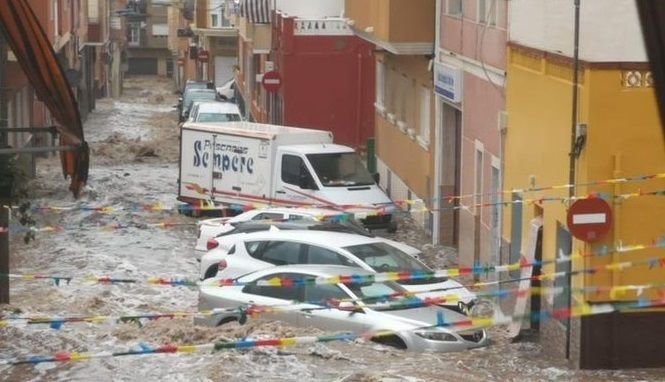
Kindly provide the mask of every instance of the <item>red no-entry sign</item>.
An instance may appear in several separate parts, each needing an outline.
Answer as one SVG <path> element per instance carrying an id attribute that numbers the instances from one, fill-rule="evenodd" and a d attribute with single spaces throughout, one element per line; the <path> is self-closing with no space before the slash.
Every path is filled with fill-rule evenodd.
<path id="1" fill-rule="evenodd" d="M 263 74 L 262 84 L 266 91 L 273 93 L 277 92 L 281 86 L 281 75 L 276 71 L 269 71 Z"/>
<path id="2" fill-rule="evenodd" d="M 567 220 L 567 225 L 573 236 L 580 240 L 587 242 L 593 242 L 602 239 L 610 230 L 612 223 L 612 212 L 608 203 L 602 199 L 598 198 L 589 198 L 575 201 L 568 211 Z"/>

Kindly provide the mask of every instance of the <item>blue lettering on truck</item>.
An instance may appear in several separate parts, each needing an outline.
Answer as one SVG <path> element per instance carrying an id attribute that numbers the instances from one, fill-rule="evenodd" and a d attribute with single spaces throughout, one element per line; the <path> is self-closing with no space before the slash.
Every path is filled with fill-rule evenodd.
<path id="1" fill-rule="evenodd" d="M 229 171 L 252 174 L 254 171 L 254 158 L 248 156 L 249 149 L 245 146 L 241 146 L 233 144 L 216 143 L 212 159 L 213 169 L 220 169 L 224 172 Z M 194 151 L 193 166 L 208 168 L 210 161 L 210 150 L 214 144 L 209 140 L 196 140 L 194 143 Z"/>

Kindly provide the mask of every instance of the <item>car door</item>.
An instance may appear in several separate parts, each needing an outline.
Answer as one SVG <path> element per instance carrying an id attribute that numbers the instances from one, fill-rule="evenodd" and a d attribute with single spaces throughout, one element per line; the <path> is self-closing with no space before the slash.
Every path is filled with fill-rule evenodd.
<path id="1" fill-rule="evenodd" d="M 298 155 L 286 153 L 282 153 L 279 160 L 280 170 L 277 175 L 275 194 L 275 199 L 296 203 L 319 203 L 321 202 L 309 196 L 314 190 L 319 190 L 304 160 Z"/>
<path id="2" fill-rule="evenodd" d="M 253 284 L 249 284 L 242 288 L 243 298 L 246 305 L 266 306 L 275 307 L 274 311 L 265 313 L 260 317 L 264 318 L 280 320 L 294 325 L 298 325 L 298 312 L 303 300 L 303 288 L 301 284 L 286 287 L 282 286 L 276 287 Z M 255 280 L 258 281 L 267 281 L 276 278 L 283 280 L 288 279 L 294 280 L 302 278 L 302 275 L 291 273 L 272 273 Z"/>
<path id="3" fill-rule="evenodd" d="M 304 252 L 305 246 L 302 244 L 294 241 L 286 240 L 269 240 L 254 253 L 249 255 L 256 259 L 273 265 L 281 265 L 302 264 L 304 261 Z"/>
<path id="4" fill-rule="evenodd" d="M 337 331 L 365 332 L 371 328 L 367 321 L 366 313 L 354 303 L 352 304 L 358 308 L 357 310 L 342 310 L 333 308 L 327 309 L 321 309 L 321 306 L 313 303 L 334 300 L 347 300 L 351 297 L 337 285 L 329 284 L 323 284 L 319 285 L 306 285 L 304 288 L 304 298 L 307 303 L 306 308 L 299 311 L 298 315 L 298 325 L 314 326 L 324 330 Z"/>

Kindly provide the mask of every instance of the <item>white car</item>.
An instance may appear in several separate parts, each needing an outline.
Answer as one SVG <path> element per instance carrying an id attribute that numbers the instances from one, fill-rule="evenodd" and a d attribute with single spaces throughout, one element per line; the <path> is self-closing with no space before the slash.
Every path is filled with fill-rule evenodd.
<path id="1" fill-rule="evenodd" d="M 236 104 L 228 102 L 220 102 L 214 101 L 212 102 L 195 102 L 192 106 L 187 122 L 206 123 L 214 123 L 235 122 L 243 120 L 240 110 Z"/>
<path id="2" fill-rule="evenodd" d="M 208 219 L 198 222 L 198 234 L 195 249 L 195 258 L 200 261 L 201 257 L 214 246 L 216 247 L 218 243 L 214 242 L 208 243 L 210 239 L 233 229 L 233 223 L 266 220 L 282 221 L 303 219 L 312 221 L 324 219 L 328 219 L 335 216 L 341 216 L 345 213 L 336 210 L 313 208 L 297 208 L 275 207 L 268 207 L 247 211 L 233 217 Z"/>
<path id="3" fill-rule="evenodd" d="M 201 261 L 201 268 L 204 272 L 211 267 L 216 267 L 218 271 L 215 277 L 231 279 L 247 273 L 269 268 L 278 265 L 305 264 L 338 265 L 357 267 L 376 273 L 391 272 L 432 272 L 432 270 L 414 256 L 400 248 L 410 248 L 409 252 L 418 252 L 418 250 L 401 243 L 376 236 L 324 231 L 300 230 L 271 230 L 244 234 L 230 235 L 221 239 L 224 243 L 204 256 Z M 466 313 L 476 301 L 476 295 L 456 281 L 449 278 L 425 278 L 397 282 L 410 292 L 417 292 L 420 298 L 448 295 L 456 295 L 459 299 L 442 305 Z"/>
<path id="4" fill-rule="evenodd" d="M 343 266 L 301 265 L 277 266 L 241 277 L 237 280 L 248 285 L 227 286 L 223 287 L 201 285 L 199 295 L 199 310 L 230 309 L 251 305 L 279 307 L 273 311 L 264 313 L 262 317 L 284 321 L 297 326 L 313 326 L 328 331 L 351 331 L 357 333 L 382 333 L 371 337 L 373 341 L 413 351 L 433 351 L 440 352 L 459 351 L 488 345 L 489 339 L 485 330 L 474 328 L 459 331 L 455 331 L 439 323 L 453 323 L 469 320 L 465 316 L 446 308 L 435 306 L 413 306 L 408 304 L 418 301 L 404 295 L 405 289 L 393 282 L 374 282 L 347 284 L 330 284 L 296 283 L 295 280 L 309 280 L 321 277 L 328 278 L 336 276 L 369 276 L 371 272 Z M 223 313 L 195 319 L 197 324 L 217 325 L 237 320 L 243 322 L 237 313 Z M 293 286 L 278 287 L 257 285 L 258 281 L 270 280 L 275 278 L 294 280 Z M 323 305 L 323 301 L 341 301 L 336 305 Z"/>

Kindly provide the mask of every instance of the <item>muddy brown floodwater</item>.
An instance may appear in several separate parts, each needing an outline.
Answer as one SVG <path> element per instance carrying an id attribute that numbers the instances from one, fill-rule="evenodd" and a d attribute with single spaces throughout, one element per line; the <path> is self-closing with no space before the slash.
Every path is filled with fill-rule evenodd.
<path id="1" fill-rule="evenodd" d="M 73 200 L 62 177 L 57 158 L 38 160 L 38 176 L 30 185 L 30 202 L 34 205 L 57 206 L 116 206 L 110 214 L 78 211 L 34 214 L 39 226 L 59 225 L 65 228 L 63 232 L 37 234 L 36 241 L 24 244 L 20 235 L 11 236 L 11 273 L 109 276 L 145 279 L 150 276 L 197 278 L 198 269 L 192 253 L 196 233 L 193 226 L 165 229 L 149 228 L 144 224 L 165 222 L 194 223 L 194 219 L 170 212 L 142 212 L 118 209 L 133 203 L 174 205 L 178 172 L 178 134 L 177 117 L 173 107 L 177 99 L 169 80 L 156 77 L 127 78 L 123 98 L 98 100 L 96 109 L 85 123 L 85 134 L 93 149 L 89 182 L 80 200 Z M 542 356 L 537 341 L 510 342 L 501 328 L 492 328 L 493 343 L 489 347 L 452 354 L 411 353 L 367 342 L 317 344 L 283 349 L 262 348 L 193 354 L 129 356 L 68 363 L 15 366 L 0 366 L 0 381 L 92 381 L 241 381 L 258 379 L 272 381 L 513 381 L 558 380 L 562 381 L 665 380 L 663 370 L 601 371 L 576 371 Z M 249 337 L 260 338 L 320 334 L 313 328 L 296 328 L 276 322 L 251 320 L 244 326 L 231 324 L 216 328 L 195 327 L 190 319 L 147 321 L 142 328 L 134 324 L 65 324 L 59 331 L 44 325 L 0 328 L 0 359 L 30 355 L 47 355 L 58 351 L 99 352 L 147 344 L 196 344 Z M 118 315 L 197 310 L 197 291 L 193 288 L 120 285 L 104 286 L 73 282 L 69 285 L 54 286 L 45 281 L 13 281 L 11 291 L 12 305 L 0 307 L 1 312 L 66 316 L 79 315 Z M 434 267 L 453 266 L 457 260 L 452 249 L 425 244 L 428 238 L 405 219 L 399 231 L 392 237 L 424 249 L 424 259 Z M 113 224 L 130 224 L 132 228 L 113 230 L 103 228 Z"/>

